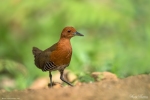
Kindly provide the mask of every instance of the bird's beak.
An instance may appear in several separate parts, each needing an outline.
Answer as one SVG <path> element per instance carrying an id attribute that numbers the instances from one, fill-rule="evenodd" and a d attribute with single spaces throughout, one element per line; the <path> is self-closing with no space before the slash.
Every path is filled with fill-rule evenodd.
<path id="1" fill-rule="evenodd" d="M 84 36 L 84 35 L 76 31 L 75 34 L 75 36 Z"/>

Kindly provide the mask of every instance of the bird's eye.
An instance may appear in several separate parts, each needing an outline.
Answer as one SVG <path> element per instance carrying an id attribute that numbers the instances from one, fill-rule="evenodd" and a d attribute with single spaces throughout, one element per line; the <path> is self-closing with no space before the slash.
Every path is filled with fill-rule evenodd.
<path id="1" fill-rule="evenodd" d="M 70 31 L 72 30 L 68 30 L 68 33 L 72 32 Z"/>

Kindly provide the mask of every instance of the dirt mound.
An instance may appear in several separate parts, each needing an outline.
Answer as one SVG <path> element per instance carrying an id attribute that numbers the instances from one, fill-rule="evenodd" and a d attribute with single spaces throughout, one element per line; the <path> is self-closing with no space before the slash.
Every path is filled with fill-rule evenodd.
<path id="1" fill-rule="evenodd" d="M 17 100 L 15 99 L 22 100 L 150 100 L 150 75 L 138 75 L 136 76 L 131 76 L 127 78 L 123 79 L 113 80 L 102 80 L 98 82 L 90 83 L 83 83 L 83 84 L 72 87 L 55 88 L 35 89 L 29 89 L 22 91 L 13 91 L 9 92 L 0 90 L 0 96 L 2 100 Z"/>

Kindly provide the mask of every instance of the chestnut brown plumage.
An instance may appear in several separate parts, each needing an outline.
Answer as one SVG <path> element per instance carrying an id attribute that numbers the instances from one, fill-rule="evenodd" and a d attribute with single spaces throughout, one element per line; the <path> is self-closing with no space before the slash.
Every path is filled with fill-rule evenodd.
<path id="1" fill-rule="evenodd" d="M 84 36 L 78 32 L 72 27 L 65 27 L 62 31 L 59 41 L 47 49 L 43 51 L 37 48 L 38 47 L 33 47 L 33 50 L 32 50 L 34 57 L 35 65 L 43 71 L 49 71 L 50 83 L 50 87 L 52 87 L 52 76 L 51 71 L 59 70 L 60 72 L 60 79 L 69 85 L 72 86 L 72 84 L 71 84 L 64 79 L 63 76 L 64 69 L 68 66 L 69 66 L 72 54 L 72 47 L 70 41 L 70 39 L 74 36 Z"/>

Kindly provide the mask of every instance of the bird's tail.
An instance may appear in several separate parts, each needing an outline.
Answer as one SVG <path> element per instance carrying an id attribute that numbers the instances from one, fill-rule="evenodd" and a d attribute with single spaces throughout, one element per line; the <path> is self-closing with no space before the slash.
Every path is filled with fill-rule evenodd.
<path id="1" fill-rule="evenodd" d="M 35 57 L 39 55 L 39 54 L 43 51 L 37 48 L 38 47 L 33 47 L 32 52 Z"/>

